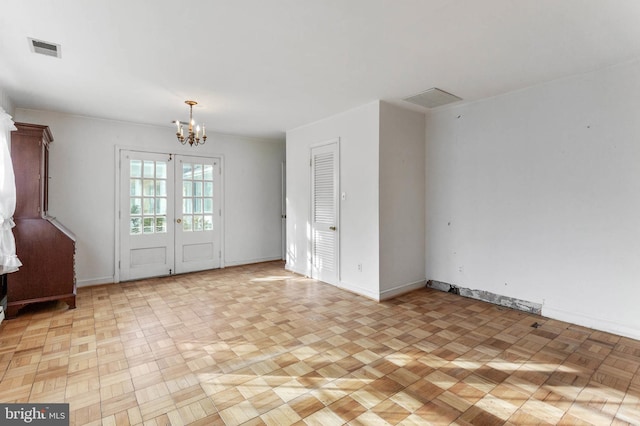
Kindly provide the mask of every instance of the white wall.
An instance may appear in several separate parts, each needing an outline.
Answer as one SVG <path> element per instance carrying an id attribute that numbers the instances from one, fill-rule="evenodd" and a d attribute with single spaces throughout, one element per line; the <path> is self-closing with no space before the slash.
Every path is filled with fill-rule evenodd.
<path id="1" fill-rule="evenodd" d="M 0 107 L 2 107 L 8 114 L 13 116 L 14 114 L 14 106 L 12 101 L 8 96 L 4 90 L 0 86 Z"/>
<path id="2" fill-rule="evenodd" d="M 73 231 L 77 238 L 76 272 L 79 286 L 113 281 L 115 269 L 115 177 L 117 172 L 115 158 L 116 146 L 168 153 L 222 156 L 224 168 L 224 259 L 226 266 L 281 258 L 280 200 L 281 196 L 281 163 L 284 159 L 284 142 L 214 134 L 210 132 L 206 145 L 194 148 L 178 144 L 172 127 L 160 127 L 75 116 L 44 111 L 17 109 L 15 121 L 49 125 L 54 137 L 50 152 L 50 172 L 49 213 Z"/>
<path id="3" fill-rule="evenodd" d="M 635 62 L 546 84 L 487 100 L 442 110 L 428 116 L 426 124 L 426 211 L 427 239 L 426 278 L 543 304 L 543 315 L 640 339 L 640 317 L 638 313 L 640 264 L 640 62 Z"/>
<path id="4" fill-rule="evenodd" d="M 379 295 L 378 171 L 379 117 L 379 101 L 331 117 L 287 132 L 286 164 L 287 196 L 287 268 L 301 274 L 310 275 L 310 252 L 308 230 L 310 222 L 310 146 L 339 137 L 340 161 L 340 191 L 346 193 L 346 199 L 340 202 L 340 286 L 376 299 Z M 362 271 L 358 271 L 358 264 L 362 264 Z"/>
<path id="5" fill-rule="evenodd" d="M 277 259 L 282 259 L 282 224 L 281 217 L 282 196 L 281 192 L 282 184 L 282 163 L 285 158 L 285 141 L 279 141 L 219 135 L 212 140 L 222 148 L 217 150 L 224 154 L 225 180 L 225 241 L 225 261 L 227 266 Z"/>
<path id="6" fill-rule="evenodd" d="M 387 298 L 406 291 L 425 286 L 425 166 L 424 162 L 425 150 L 424 135 L 425 115 L 396 106 L 381 101 L 380 106 L 379 184 L 380 248 L 380 298 Z"/>

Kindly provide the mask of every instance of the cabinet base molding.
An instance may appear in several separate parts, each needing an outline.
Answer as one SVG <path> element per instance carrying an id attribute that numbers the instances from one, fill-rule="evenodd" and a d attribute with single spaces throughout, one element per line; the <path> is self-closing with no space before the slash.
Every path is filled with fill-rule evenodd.
<path id="1" fill-rule="evenodd" d="M 45 297 L 36 298 L 27 300 L 22 300 L 14 302 L 8 302 L 6 312 L 6 319 L 11 319 L 15 318 L 20 310 L 25 307 L 32 304 L 52 301 L 59 300 L 64 302 L 68 305 L 69 309 L 76 309 L 76 294 L 68 294 L 66 295 L 60 295 Z"/>

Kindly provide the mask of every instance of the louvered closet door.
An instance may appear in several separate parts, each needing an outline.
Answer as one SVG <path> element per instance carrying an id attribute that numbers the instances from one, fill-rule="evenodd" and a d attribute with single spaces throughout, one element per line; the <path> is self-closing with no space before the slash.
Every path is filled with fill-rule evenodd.
<path id="1" fill-rule="evenodd" d="M 311 174 L 312 192 L 311 196 L 312 230 L 312 275 L 319 280 L 333 284 L 338 284 L 338 258 L 339 240 L 338 217 L 338 143 L 332 143 L 325 145 L 311 148 Z"/>

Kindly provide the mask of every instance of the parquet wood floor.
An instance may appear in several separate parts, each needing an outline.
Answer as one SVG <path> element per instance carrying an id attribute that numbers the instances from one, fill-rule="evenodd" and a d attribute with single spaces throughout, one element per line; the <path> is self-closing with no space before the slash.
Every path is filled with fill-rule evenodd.
<path id="1" fill-rule="evenodd" d="M 0 325 L 0 402 L 69 402 L 72 425 L 239 425 L 380 425 L 469 424 L 480 425 L 589 424 L 640 424 L 640 342 L 425 288 L 380 304 L 331 286 L 284 271 L 281 261 L 185 275 L 79 289 L 76 311 L 54 303 L 35 307 Z"/>

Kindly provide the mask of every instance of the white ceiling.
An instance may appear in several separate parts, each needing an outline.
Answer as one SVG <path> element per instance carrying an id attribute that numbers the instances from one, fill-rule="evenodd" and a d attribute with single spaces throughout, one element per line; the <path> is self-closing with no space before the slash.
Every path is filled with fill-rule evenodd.
<path id="1" fill-rule="evenodd" d="M 194 99 L 200 103 L 194 110 L 195 121 L 206 123 L 208 129 L 230 134 L 282 138 L 284 131 L 378 99 L 395 102 L 435 86 L 471 101 L 640 58 L 640 0 L 193 0 L 187 1 L 143 0 L 3 0 L 0 4 L 0 85 L 18 107 L 38 109 L 167 126 L 175 119 L 187 120 L 188 109 L 183 100 Z M 34 54 L 29 50 L 28 37 L 61 44 L 62 59 Z"/>

